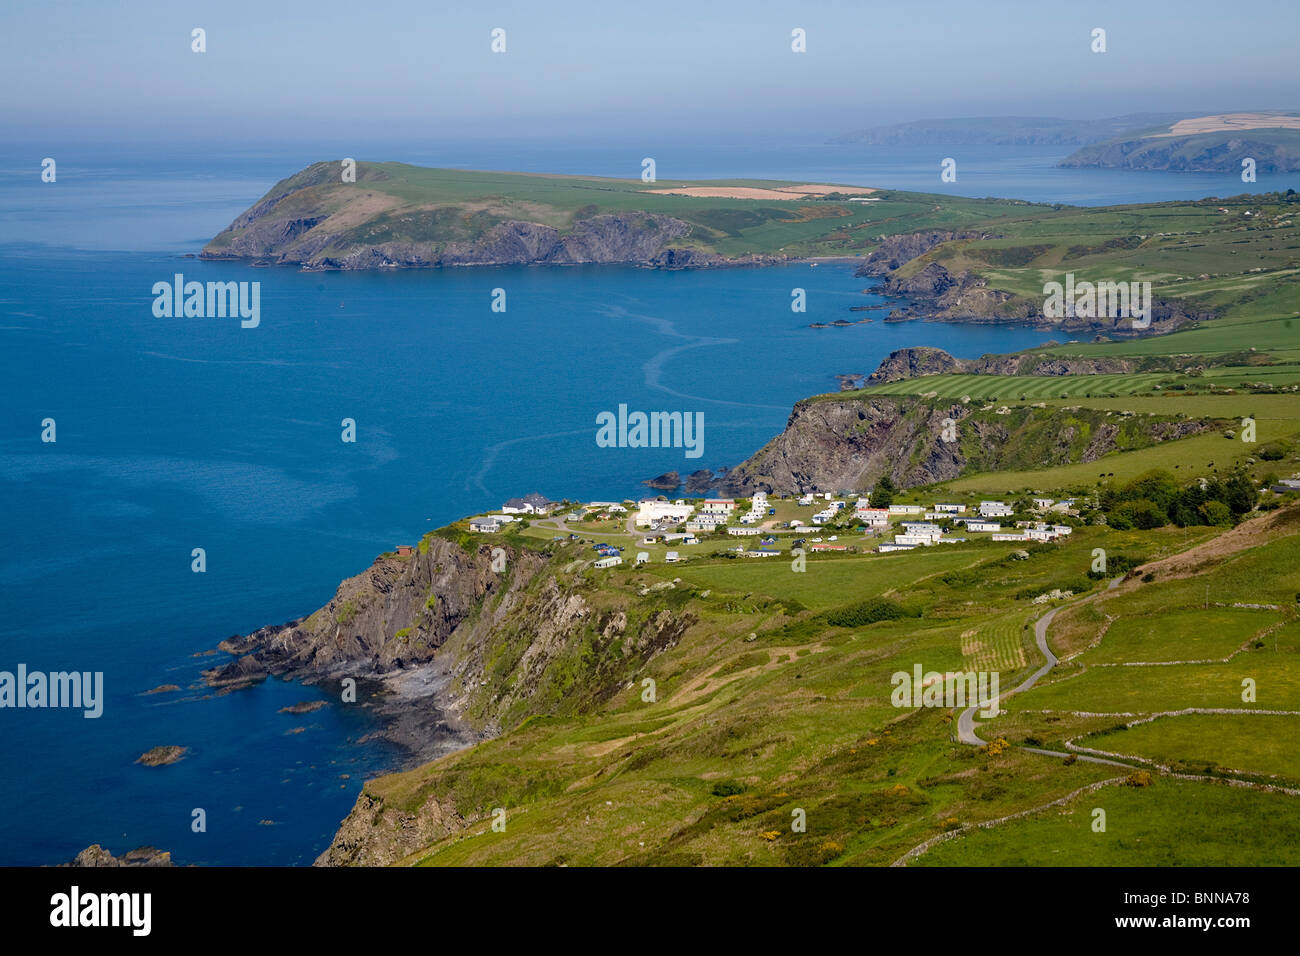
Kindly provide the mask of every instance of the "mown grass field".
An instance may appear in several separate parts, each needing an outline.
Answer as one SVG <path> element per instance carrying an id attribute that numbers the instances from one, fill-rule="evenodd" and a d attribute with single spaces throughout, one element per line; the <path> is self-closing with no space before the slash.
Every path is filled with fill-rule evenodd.
<path id="1" fill-rule="evenodd" d="M 1243 388 L 1255 383 L 1265 383 L 1275 386 L 1291 385 L 1300 382 L 1300 364 L 1274 367 L 1245 366 L 1212 368 L 1195 378 L 1171 372 L 1148 372 L 1067 376 L 1007 376 L 964 374 L 926 376 L 874 386 L 849 394 L 932 395 L 942 398 L 1018 402 L 1076 398 L 1101 399 L 1116 396 L 1145 396 L 1160 393 L 1165 397 L 1183 398 L 1172 393 L 1198 387 Z M 1287 396 L 1294 407 L 1300 407 L 1300 396 Z"/>

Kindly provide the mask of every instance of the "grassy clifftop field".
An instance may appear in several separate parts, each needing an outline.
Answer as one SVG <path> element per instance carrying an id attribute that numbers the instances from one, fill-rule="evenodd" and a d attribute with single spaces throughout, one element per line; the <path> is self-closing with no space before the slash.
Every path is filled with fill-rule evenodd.
<path id="1" fill-rule="evenodd" d="M 624 262 L 669 267 L 706 265 L 747 258 L 852 255 L 878 241 L 880 235 L 926 228 L 952 228 L 997 217 L 1029 205 L 1016 201 L 951 198 L 824 184 L 738 180 L 685 181 L 659 177 L 659 181 L 421 168 L 400 163 L 356 163 L 355 182 L 344 182 L 341 162 L 320 162 L 279 183 L 203 250 L 207 258 L 237 257 L 298 264 L 311 268 L 371 268 L 535 262 L 539 263 Z"/>

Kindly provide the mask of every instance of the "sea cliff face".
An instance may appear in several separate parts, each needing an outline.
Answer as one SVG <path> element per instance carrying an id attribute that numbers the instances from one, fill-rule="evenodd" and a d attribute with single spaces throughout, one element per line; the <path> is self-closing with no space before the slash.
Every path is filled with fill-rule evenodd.
<path id="1" fill-rule="evenodd" d="M 1123 416 L 1094 409 L 964 404 L 933 399 L 881 396 L 834 399 L 826 396 L 797 403 L 783 432 L 727 475 L 727 487 L 733 494 L 865 491 L 884 475 L 903 488 L 953 479 L 967 473 L 1044 467 L 1095 460 L 1112 451 L 1142 447 L 1195 434 L 1217 427 L 1216 422 L 1149 415 Z M 945 440 L 944 433 L 957 435 L 952 441 Z"/>
<path id="2" fill-rule="evenodd" d="M 641 214 L 597 216 L 578 222 L 571 232 L 563 233 L 551 226 L 521 220 L 498 223 L 479 238 L 442 244 L 410 241 L 359 242 L 338 230 L 327 217 L 280 217 L 272 207 L 240 227 L 233 226 L 217 238 L 229 240 L 222 246 L 210 245 L 201 253 L 204 259 L 249 259 L 266 264 L 292 264 L 311 270 L 359 270 L 383 268 L 424 268 L 497 265 L 631 264 L 668 269 L 697 268 L 776 261 L 775 257 L 749 257 L 735 261 L 694 250 L 669 248 L 672 241 L 689 234 L 690 225 L 673 217 Z"/>
<path id="3" fill-rule="evenodd" d="M 971 271 L 954 272 L 937 260 L 925 261 L 929 254 L 945 244 L 999 238 L 988 232 L 933 231 L 885 237 L 854 274 L 880 277 L 884 281 L 870 292 L 907 300 L 908 305 L 890 312 L 885 322 L 922 320 L 984 324 L 1013 323 L 1072 332 L 1138 333 L 1130 319 L 1109 316 L 1049 318 L 1044 314 L 1044 299 L 1019 296 L 990 286 L 985 278 Z M 1214 312 L 1190 309 L 1182 303 L 1157 299 L 1152 300 L 1150 322 L 1140 334 L 1164 334 L 1194 322 L 1214 319 Z"/>
<path id="4" fill-rule="evenodd" d="M 1055 356 L 1032 353 L 1015 353 L 1003 355 L 986 355 L 976 359 L 958 359 L 941 349 L 930 347 L 910 347 L 893 351 L 868 378 L 869 384 L 882 384 L 940 374 L 1024 375 L 1049 376 L 1125 373 L 1135 370 L 1136 362 L 1118 358 L 1088 358 L 1072 356 Z"/>
<path id="5" fill-rule="evenodd" d="M 206 684 L 225 694 L 272 677 L 322 684 L 352 678 L 368 690 L 360 694 L 387 726 L 384 735 L 425 759 L 494 735 L 536 713 L 581 710 L 617 691 L 628 673 L 678 640 L 694 619 L 658 601 L 613 602 L 587 576 L 589 561 L 556 562 L 544 548 L 501 537 L 472 536 L 449 529 L 429 534 L 410 555 L 383 554 L 367 570 L 342 582 L 330 602 L 305 618 L 229 638 L 218 645 L 231 659 L 204 672 Z M 572 692 L 567 683 L 576 674 L 584 676 L 582 693 Z M 607 659 L 596 652 L 612 649 L 617 652 Z"/>
<path id="6" fill-rule="evenodd" d="M 687 240 L 694 226 L 674 216 L 638 211 L 601 212 L 595 209 L 575 214 L 560 226 L 487 212 L 488 198 L 412 206 L 390 192 L 366 187 L 386 180 L 383 170 L 364 168 L 357 184 L 340 184 L 338 163 L 317 163 L 279 183 L 203 248 L 201 258 L 211 260 L 238 259 L 265 265 L 297 265 L 306 270 L 365 270 L 387 268 L 440 268 L 464 266 L 626 264 L 663 269 L 695 269 L 730 265 L 771 264 L 786 261 L 781 255 L 724 256 L 692 247 Z M 557 211 L 539 206 L 535 212 L 555 218 Z"/>
<path id="7" fill-rule="evenodd" d="M 432 660 L 439 649 L 470 617 L 479 615 L 485 603 L 492 603 L 499 613 L 508 613 L 544 562 L 544 557 L 528 551 L 502 548 L 509 575 L 492 571 L 492 555 L 434 535 L 408 556 L 382 555 L 365 571 L 342 582 L 329 603 L 307 617 L 222 641 L 218 649 L 234 656 L 234 660 L 203 674 L 210 686 L 234 690 L 272 676 L 317 681 L 333 677 L 379 675 Z"/>
<path id="8" fill-rule="evenodd" d="M 1056 164 L 1062 168 L 1102 168 L 1156 171 L 1241 173 L 1243 159 L 1252 159 L 1258 172 L 1283 173 L 1300 171 L 1300 137 L 1296 137 L 1293 130 L 1272 129 L 1268 130 L 1241 130 L 1180 136 L 1138 136 L 1085 146 Z"/>

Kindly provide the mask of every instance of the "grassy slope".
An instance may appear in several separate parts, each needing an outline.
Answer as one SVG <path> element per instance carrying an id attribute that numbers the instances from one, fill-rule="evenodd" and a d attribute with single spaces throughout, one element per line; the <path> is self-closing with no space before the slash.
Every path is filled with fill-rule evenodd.
<path id="1" fill-rule="evenodd" d="M 415 808 L 431 793 L 450 798 L 473 821 L 468 829 L 411 855 L 407 864 L 884 864 L 946 830 L 1038 807 L 1118 771 L 1083 761 L 1072 766 L 1014 748 L 989 754 L 951 742 L 948 710 L 898 710 L 889 703 L 889 675 L 919 663 L 927 670 L 999 667 L 1004 688 L 1039 664 L 1028 625 L 1040 610 L 1014 594 L 1081 576 L 1095 547 L 1153 558 L 1207 537 L 1208 529 L 1121 532 L 1084 527 L 1060 545 L 1035 550 L 1029 561 L 1008 561 L 1006 548 L 985 543 L 867 558 L 810 557 L 806 573 L 792 573 L 789 564 L 700 559 L 681 566 L 599 571 L 598 592 L 615 606 L 658 600 L 635 595 L 646 584 L 678 578 L 672 601 L 700 619 L 679 643 L 651 661 L 613 699 L 587 710 L 534 717 L 503 736 L 415 771 L 370 782 L 366 789 L 392 805 Z M 1149 789 L 1106 788 L 1061 815 L 1038 815 L 939 845 L 921 862 L 1051 862 L 1053 849 L 1073 849 L 1072 860 L 1146 865 L 1226 861 L 1228 833 L 1261 852 L 1273 845 L 1260 821 L 1290 832 L 1300 830 L 1300 802 L 1159 778 Z M 1279 696 L 1300 701 L 1300 632 L 1291 626 L 1239 664 L 1092 668 L 1009 701 L 1009 713 L 988 725 L 986 736 L 1059 747 L 1062 735 L 1111 729 L 1116 719 L 1060 718 L 1048 711 L 1079 703 L 1100 711 L 1117 702 L 1134 711 L 1231 704 L 1240 671 L 1259 675 L 1262 709 Z M 1153 645 L 1164 658 L 1176 652 L 1186 619 L 1175 614 L 1162 624 L 1160 608 L 1191 609 L 1208 583 L 1212 600 L 1288 600 L 1287 611 L 1217 610 L 1233 640 L 1294 614 L 1299 536 L 1218 563 L 1203 577 L 1137 586 L 1114 595 L 1105 613 L 1126 621 L 1113 648 L 1101 642 L 1097 663 L 1148 659 Z M 1216 748 L 1185 751 L 1190 762 L 1221 754 L 1221 764 L 1292 779 L 1295 769 L 1284 742 L 1300 727 L 1269 740 L 1235 717 L 1212 724 Z M 925 609 L 923 617 L 850 629 L 828 626 L 818 609 L 881 594 Z M 1133 753 L 1179 758 L 1182 737 L 1134 738 Z M 1091 807 L 1110 808 L 1110 838 L 1088 842 Z M 1166 839 L 1168 807 L 1181 807 L 1179 841 Z M 507 809 L 507 831 L 492 833 L 489 814 L 495 806 Z M 1273 848 L 1255 862 L 1294 862 L 1293 852 Z M 1061 634 L 1098 627 L 1078 612 Z M 657 701 L 641 701 L 642 678 L 657 681 Z M 807 833 L 791 831 L 795 809 L 807 812 Z M 1203 668 L 1193 680 L 1171 679 L 1182 666 Z M 1044 825 L 1058 844 L 1041 843 Z"/>

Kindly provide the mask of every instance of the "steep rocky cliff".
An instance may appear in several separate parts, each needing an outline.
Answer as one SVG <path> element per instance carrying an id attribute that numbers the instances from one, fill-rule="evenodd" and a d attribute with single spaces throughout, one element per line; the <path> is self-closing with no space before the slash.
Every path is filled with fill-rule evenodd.
<path id="1" fill-rule="evenodd" d="M 695 248 L 687 240 L 696 227 L 675 216 L 638 211 L 561 210 L 493 197 L 463 197 L 424 202 L 409 201 L 403 191 L 391 189 L 390 171 L 376 164 L 360 164 L 356 183 L 341 183 L 338 163 L 320 162 L 279 183 L 203 248 L 201 259 L 250 259 L 260 264 L 294 264 L 308 270 L 346 270 L 532 264 L 631 264 L 664 269 L 691 269 L 740 264 L 766 264 L 785 261 L 785 256 L 759 255 L 725 256 Z M 517 218 L 520 211 L 551 221 Z"/>
<path id="2" fill-rule="evenodd" d="M 727 489 L 738 496 L 761 491 L 792 494 L 817 491 L 868 490 L 885 474 L 902 488 L 952 479 L 967 473 L 1039 467 L 1092 461 L 1114 450 L 1138 448 L 1216 428 L 1216 422 L 1149 415 L 1124 416 L 1094 409 L 980 405 L 910 397 L 864 396 L 860 398 L 816 398 L 797 403 L 783 432 L 727 475 Z"/>
<path id="3" fill-rule="evenodd" d="M 1015 323 L 1072 332 L 1088 332 L 1163 334 L 1195 322 L 1214 318 L 1214 312 L 1192 309 L 1179 302 L 1153 298 L 1149 325 L 1140 330 L 1133 328 L 1131 317 L 1082 317 L 1072 314 L 1062 318 L 1047 318 L 1042 297 L 1027 297 L 992 287 L 983 276 L 968 270 L 954 272 L 935 259 L 924 260 L 939 247 L 949 242 L 980 241 L 999 237 L 995 233 L 972 231 L 929 231 L 885 237 L 854 274 L 881 277 L 885 280 L 870 292 L 907 300 L 907 305 L 891 312 L 884 321 L 894 322 L 918 319 L 986 324 Z M 1025 254 L 1030 257 L 1051 247 L 1030 247 Z"/>
<path id="4" fill-rule="evenodd" d="M 1259 172 L 1284 173 L 1300 170 L 1300 139 L 1293 128 L 1236 129 L 1179 136 L 1169 135 L 1119 137 L 1105 142 L 1085 146 L 1057 163 L 1061 168 L 1116 168 L 1187 172 L 1241 173 L 1243 159 L 1249 158 L 1254 161 Z"/>
<path id="5" fill-rule="evenodd" d="M 1132 372 L 1136 366 L 1136 362 L 1118 358 L 1088 358 L 1072 356 L 1056 356 L 1033 353 L 1016 353 L 1001 355 L 986 355 L 976 359 L 958 359 L 941 349 L 930 347 L 909 347 L 891 352 L 868 377 L 870 384 L 882 384 L 940 374 L 968 374 L 1057 376 Z"/>
<path id="6" fill-rule="evenodd" d="M 884 276 L 943 243 L 956 240 L 996 238 L 995 234 L 981 231 L 929 231 L 884 237 L 877 248 L 869 254 L 855 272 L 856 276 Z"/>
<path id="7" fill-rule="evenodd" d="M 526 550 L 502 548 L 509 574 L 493 572 L 491 552 L 465 548 L 447 538 L 431 535 L 410 556 L 382 555 L 365 571 L 342 582 L 329 603 L 307 617 L 282 625 L 269 626 L 222 642 L 218 649 L 236 657 L 232 662 L 205 672 L 205 679 L 216 688 L 239 688 L 273 675 L 312 681 L 344 674 L 355 677 L 388 672 L 431 660 L 438 650 L 460 626 L 490 603 L 496 614 L 508 612 L 545 562 L 544 556 Z"/>

